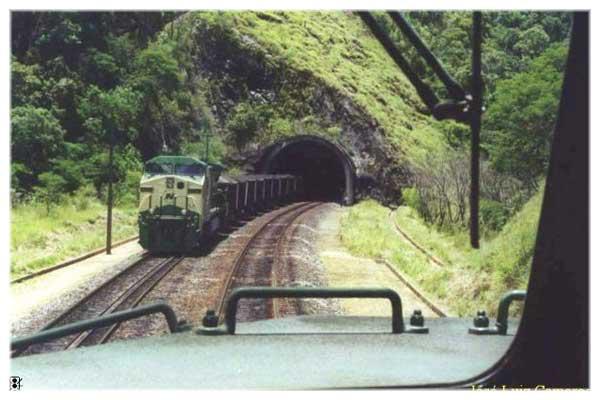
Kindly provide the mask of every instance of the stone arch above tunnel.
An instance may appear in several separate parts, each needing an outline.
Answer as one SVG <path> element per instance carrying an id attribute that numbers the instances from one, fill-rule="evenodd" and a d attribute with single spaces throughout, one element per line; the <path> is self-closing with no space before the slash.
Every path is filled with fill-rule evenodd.
<path id="1" fill-rule="evenodd" d="M 256 168 L 259 173 L 269 174 L 278 173 L 287 173 L 302 176 L 304 181 L 304 187 L 309 200 L 316 200 L 335 201 L 345 205 L 354 204 L 355 192 L 356 168 L 352 160 L 345 150 L 339 145 L 322 137 L 310 135 L 302 135 L 288 138 L 277 142 L 265 148 L 260 157 Z"/>

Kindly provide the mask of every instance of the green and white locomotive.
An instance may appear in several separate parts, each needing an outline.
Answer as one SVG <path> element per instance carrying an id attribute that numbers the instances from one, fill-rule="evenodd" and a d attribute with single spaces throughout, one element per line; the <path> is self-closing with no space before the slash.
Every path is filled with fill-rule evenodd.
<path id="1" fill-rule="evenodd" d="M 222 192 L 215 190 L 221 171 L 221 167 L 207 164 L 191 157 L 179 156 L 158 156 L 146 162 L 140 186 L 139 219 L 139 240 L 142 247 L 157 252 L 188 251 L 195 247 L 202 236 L 214 234 L 220 227 L 225 210 L 223 206 L 224 198 Z"/>
<path id="2" fill-rule="evenodd" d="M 246 214 L 297 198 L 301 190 L 301 179 L 290 175 L 246 175 L 234 178 L 222 176 L 222 166 L 209 164 L 188 156 L 158 156 L 146 162 L 140 184 L 139 209 L 139 241 L 142 247 L 154 253 L 189 252 L 204 240 L 214 235 L 225 223 L 239 215 Z"/>

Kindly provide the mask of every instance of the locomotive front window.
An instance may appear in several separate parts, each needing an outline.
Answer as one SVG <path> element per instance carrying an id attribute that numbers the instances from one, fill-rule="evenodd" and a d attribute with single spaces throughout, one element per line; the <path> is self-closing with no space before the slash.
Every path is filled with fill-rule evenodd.
<path id="1" fill-rule="evenodd" d="M 175 174 L 179 175 L 183 175 L 196 176 L 204 175 L 205 170 L 204 166 L 203 166 L 199 164 L 193 164 L 191 165 L 175 165 Z"/>
<path id="2" fill-rule="evenodd" d="M 154 175 L 157 174 L 171 174 L 173 170 L 173 166 L 174 165 L 170 164 L 169 164 L 147 163 L 145 167 L 145 173 Z"/>

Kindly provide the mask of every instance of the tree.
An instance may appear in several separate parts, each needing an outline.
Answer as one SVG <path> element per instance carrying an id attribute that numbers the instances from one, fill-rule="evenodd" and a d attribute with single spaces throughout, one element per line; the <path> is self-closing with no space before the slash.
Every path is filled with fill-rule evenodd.
<path id="1" fill-rule="evenodd" d="M 484 146 L 490 156 L 491 163 L 498 171 L 507 173 L 520 179 L 533 190 L 537 188 L 537 179 L 547 171 L 552 130 L 557 112 L 567 47 L 561 44 L 556 44 L 547 49 L 542 55 L 532 61 L 527 72 L 520 73 L 511 78 L 498 83 L 495 101 L 491 104 L 484 120 L 484 130 L 488 132 L 484 137 Z"/>
<path id="2" fill-rule="evenodd" d="M 44 82 L 41 76 L 40 66 L 36 64 L 30 65 L 22 64 L 14 56 L 11 60 L 11 101 L 12 107 L 16 107 L 28 105 L 33 106 L 42 106 L 45 90 Z"/>
<path id="3" fill-rule="evenodd" d="M 95 86 L 91 86 L 79 103 L 78 112 L 84 121 L 83 125 L 86 129 L 88 136 L 88 141 L 94 143 L 102 145 L 108 143 L 109 138 L 118 142 L 130 141 L 135 140 L 138 132 L 137 118 L 140 111 L 141 94 L 131 88 L 123 86 L 119 86 L 111 90 L 105 91 Z"/>
<path id="4" fill-rule="evenodd" d="M 32 181 L 32 174 L 29 168 L 25 164 L 13 161 L 11 164 L 11 192 L 16 194 L 18 193 L 19 197 L 23 195 L 24 188 L 21 183 L 22 182 Z"/>
<path id="5" fill-rule="evenodd" d="M 148 156 L 162 150 L 164 146 L 173 146 L 177 141 L 178 136 L 184 131 L 182 124 L 186 114 L 184 103 L 188 100 L 183 85 L 183 75 L 180 71 L 178 63 L 173 54 L 173 46 L 167 42 L 158 44 L 153 44 L 138 54 L 134 62 L 134 71 L 130 77 L 129 84 L 143 95 L 142 112 L 141 117 L 142 137 L 140 141 L 144 142 L 141 154 Z"/>
<path id="6" fill-rule="evenodd" d="M 79 160 L 67 159 L 63 158 L 57 160 L 53 163 L 52 172 L 64 179 L 64 183 L 63 188 L 65 193 L 71 193 L 78 189 L 84 182 L 83 165 Z"/>
<path id="7" fill-rule="evenodd" d="M 189 130 L 194 103 L 190 98 L 190 87 L 184 87 L 180 64 L 172 52 L 172 44 L 152 43 L 158 31 L 180 13 L 98 12 L 14 12 L 11 16 L 11 41 L 12 171 L 11 176 L 13 188 L 26 195 L 38 182 L 38 174 L 50 171 L 66 180 L 65 190 L 69 192 L 88 182 L 99 182 L 98 174 L 91 162 L 96 154 L 105 151 L 109 134 L 116 134 L 118 142 L 134 142 L 141 150 L 151 141 L 144 138 L 135 142 L 141 130 L 153 137 L 168 136 L 176 149 L 182 133 Z M 114 157 L 122 157 L 118 148 Z"/>
<path id="8" fill-rule="evenodd" d="M 112 55 L 104 52 L 101 52 L 94 48 L 87 50 L 83 57 L 84 75 L 87 81 L 96 83 L 102 88 L 109 89 L 114 87 L 119 81 L 122 76 L 121 69 Z"/>
<path id="9" fill-rule="evenodd" d="M 35 176 L 49 169 L 50 165 L 49 161 L 61 154 L 63 147 L 63 140 L 65 132 L 58 120 L 49 110 L 30 106 L 14 107 L 11 113 L 11 139 L 12 161 L 26 165 L 32 175 L 20 175 L 21 179 L 19 186 L 29 189 L 35 182 Z M 23 176 L 30 176 L 24 179 Z"/>
<path id="10" fill-rule="evenodd" d="M 518 34 L 518 41 L 515 45 L 514 48 L 521 57 L 528 58 L 538 55 L 547 47 L 550 39 L 541 25 L 534 25 L 534 26 Z"/>
<path id="11" fill-rule="evenodd" d="M 51 206 L 59 202 L 64 193 L 64 189 L 66 185 L 66 181 L 60 176 L 51 172 L 45 172 L 39 175 L 39 179 L 40 185 L 35 188 L 36 195 L 45 203 L 47 215 L 50 215 Z"/>

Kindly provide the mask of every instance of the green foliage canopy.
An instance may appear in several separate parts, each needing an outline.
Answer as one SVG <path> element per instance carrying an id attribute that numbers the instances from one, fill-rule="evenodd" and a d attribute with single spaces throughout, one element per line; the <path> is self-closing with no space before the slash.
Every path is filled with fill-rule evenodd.
<path id="1" fill-rule="evenodd" d="M 486 134 L 484 145 L 493 165 L 498 171 L 505 172 L 517 177 L 534 189 L 538 178 L 546 172 L 548 162 L 552 131 L 557 112 L 567 48 L 561 44 L 555 44 L 543 52 L 541 56 L 532 61 L 528 70 L 498 83 L 496 97 L 484 119 Z"/>
<path id="2" fill-rule="evenodd" d="M 29 188 L 35 183 L 35 177 L 50 168 L 50 160 L 60 155 L 63 149 L 63 143 L 65 132 L 58 120 L 49 110 L 32 106 L 21 106 L 12 108 L 11 115 L 11 139 L 12 161 L 28 167 L 19 171 L 21 178 L 20 182 L 22 187 Z"/>
<path id="3" fill-rule="evenodd" d="M 137 135 L 137 118 L 140 108 L 141 94 L 127 87 L 120 86 L 108 91 L 103 91 L 96 86 L 92 85 L 88 90 L 80 102 L 78 110 L 80 115 L 84 120 L 83 125 L 87 130 L 89 134 L 88 139 L 92 142 L 100 144 L 106 144 L 110 140 L 115 140 L 118 142 L 130 141 L 135 139 Z"/>

